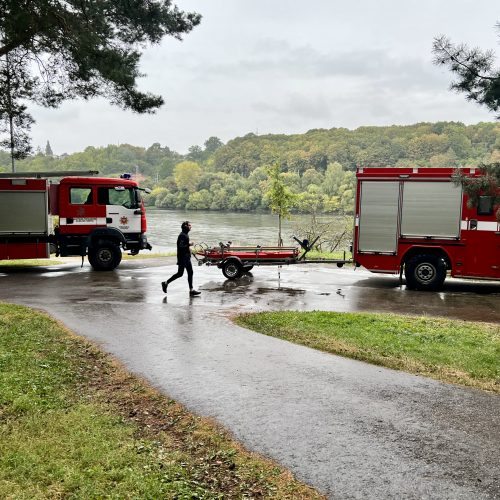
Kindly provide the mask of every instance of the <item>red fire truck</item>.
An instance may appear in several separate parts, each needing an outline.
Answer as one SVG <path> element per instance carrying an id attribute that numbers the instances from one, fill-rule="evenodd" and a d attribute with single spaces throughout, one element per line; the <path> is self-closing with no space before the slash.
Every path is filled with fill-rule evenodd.
<path id="1" fill-rule="evenodd" d="M 406 283 L 409 288 L 424 290 L 436 290 L 442 286 L 448 271 L 453 277 L 495 280 L 500 279 L 500 225 L 497 219 L 493 196 L 480 196 L 478 206 L 468 207 L 468 196 L 463 191 L 461 183 L 454 182 L 453 177 L 455 170 L 450 168 L 360 168 L 357 172 L 357 189 L 353 251 L 353 258 L 356 264 L 376 273 L 405 274 Z M 482 175 L 477 169 L 462 169 L 463 174 L 472 177 Z"/>
<path id="2" fill-rule="evenodd" d="M 127 175 L 122 178 L 99 178 L 89 176 L 98 173 L 92 172 L 73 172 L 0 174 L 0 259 L 15 259 L 48 258 L 52 252 L 59 256 L 87 256 L 92 267 L 99 271 L 112 270 L 120 264 L 123 250 L 136 254 L 143 249 L 151 249 L 145 234 L 147 228 L 145 211 L 138 184 Z M 58 183 L 50 182 L 46 177 L 63 177 Z M 52 216 L 59 216 L 55 228 Z"/>

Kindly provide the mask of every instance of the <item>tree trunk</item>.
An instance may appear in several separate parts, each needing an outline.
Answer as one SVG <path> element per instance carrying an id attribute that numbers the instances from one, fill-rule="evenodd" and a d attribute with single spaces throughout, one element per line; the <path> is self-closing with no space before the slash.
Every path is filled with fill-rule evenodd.
<path id="1" fill-rule="evenodd" d="M 10 147 L 12 168 L 12 172 L 15 172 L 14 147 L 14 128 L 13 121 L 12 104 L 12 100 L 10 82 L 10 65 L 8 53 L 5 55 L 6 61 L 6 67 L 7 89 L 7 95 L 9 120 L 10 138 Z"/>

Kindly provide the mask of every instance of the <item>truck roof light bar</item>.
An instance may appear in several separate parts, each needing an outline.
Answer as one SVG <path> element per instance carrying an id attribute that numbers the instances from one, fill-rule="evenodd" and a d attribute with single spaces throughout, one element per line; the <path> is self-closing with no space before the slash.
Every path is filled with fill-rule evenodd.
<path id="1" fill-rule="evenodd" d="M 79 177 L 85 177 L 97 175 L 99 172 L 95 170 L 89 170 L 87 171 L 65 171 L 43 172 L 26 172 L 4 173 L 0 173 L 0 178 L 37 178 L 62 177 L 74 176 Z"/>

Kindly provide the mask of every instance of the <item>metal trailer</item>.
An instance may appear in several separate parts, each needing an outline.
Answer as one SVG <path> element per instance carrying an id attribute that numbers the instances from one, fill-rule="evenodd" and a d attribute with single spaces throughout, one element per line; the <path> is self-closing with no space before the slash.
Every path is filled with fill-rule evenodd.
<path id="1" fill-rule="evenodd" d="M 252 246 L 232 246 L 231 241 L 226 244 L 220 242 L 218 247 L 212 247 L 202 244 L 195 247 L 194 255 L 199 265 L 217 266 L 227 279 L 233 280 L 252 270 L 254 266 L 276 266 L 318 263 L 335 264 L 340 267 L 347 263 L 351 263 L 353 259 L 346 259 L 346 251 L 343 259 L 306 259 L 307 254 L 313 247 L 319 237 L 310 243 L 306 240 L 302 241 L 295 237 L 294 238 L 301 247 L 263 246 L 258 245 Z"/>

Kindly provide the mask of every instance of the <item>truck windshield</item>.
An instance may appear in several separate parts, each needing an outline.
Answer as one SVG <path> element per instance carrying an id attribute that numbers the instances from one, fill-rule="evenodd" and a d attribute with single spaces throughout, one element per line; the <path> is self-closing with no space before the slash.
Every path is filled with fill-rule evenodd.
<path id="1" fill-rule="evenodd" d="M 132 188 L 125 188 L 121 190 L 117 190 L 113 187 L 102 187 L 98 189 L 98 203 L 102 205 L 115 205 L 122 206 L 126 208 L 139 208 L 136 200 L 135 190 Z"/>

